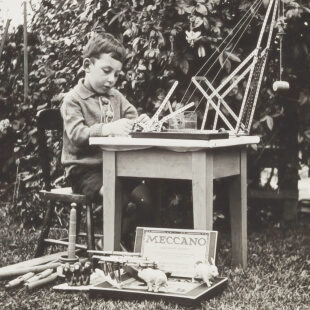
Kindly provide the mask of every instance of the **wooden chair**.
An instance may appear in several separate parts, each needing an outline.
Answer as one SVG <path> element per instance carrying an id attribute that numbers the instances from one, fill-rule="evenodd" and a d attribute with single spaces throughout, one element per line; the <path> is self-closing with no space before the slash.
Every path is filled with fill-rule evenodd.
<path id="1" fill-rule="evenodd" d="M 49 232 L 54 212 L 56 200 L 57 201 L 71 204 L 71 206 L 86 206 L 86 210 L 87 216 L 86 220 L 87 224 L 87 249 L 95 249 L 94 240 L 93 217 L 93 209 L 94 205 L 89 201 L 87 199 L 85 195 L 73 194 L 71 187 L 57 188 L 52 188 L 51 183 L 50 162 L 46 132 L 48 130 L 54 130 L 62 132 L 63 128 L 63 121 L 59 109 L 45 109 L 37 112 L 37 124 L 38 146 L 39 158 L 42 169 L 43 178 L 45 186 L 43 190 L 40 191 L 40 195 L 43 201 L 47 202 L 47 208 L 37 246 L 35 253 L 35 257 L 43 255 L 45 243 L 60 244 L 59 240 L 47 239 Z M 79 227 L 79 217 L 78 215 L 77 227 Z"/>

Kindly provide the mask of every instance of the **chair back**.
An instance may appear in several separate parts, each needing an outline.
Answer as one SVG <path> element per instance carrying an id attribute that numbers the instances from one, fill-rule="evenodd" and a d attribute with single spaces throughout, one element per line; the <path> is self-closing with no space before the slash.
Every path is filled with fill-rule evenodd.
<path id="1" fill-rule="evenodd" d="M 62 132 L 63 128 L 63 122 L 60 111 L 59 109 L 45 109 L 38 112 L 36 117 L 38 142 L 39 161 L 41 165 L 43 177 L 43 180 L 45 184 L 45 189 L 49 191 L 51 188 L 51 182 L 50 153 L 47 144 L 47 139 L 46 130 L 54 130 Z"/>

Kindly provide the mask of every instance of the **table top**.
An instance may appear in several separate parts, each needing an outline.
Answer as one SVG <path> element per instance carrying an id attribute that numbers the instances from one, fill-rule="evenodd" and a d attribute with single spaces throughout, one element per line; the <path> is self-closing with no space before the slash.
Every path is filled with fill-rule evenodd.
<path id="1" fill-rule="evenodd" d="M 129 136 L 127 137 L 91 137 L 88 142 L 92 145 L 98 145 L 104 150 L 118 151 L 127 150 L 142 149 L 156 147 L 170 149 L 179 151 L 206 149 L 227 147 L 247 145 L 252 144 L 256 144 L 260 142 L 260 138 L 257 136 L 231 136 L 226 139 L 217 139 L 205 141 L 206 140 L 172 139 L 142 138 L 133 138 Z"/>

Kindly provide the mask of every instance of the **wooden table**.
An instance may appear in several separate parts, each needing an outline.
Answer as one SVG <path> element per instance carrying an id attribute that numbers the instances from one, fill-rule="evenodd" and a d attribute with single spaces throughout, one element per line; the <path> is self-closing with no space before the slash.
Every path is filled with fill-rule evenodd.
<path id="1" fill-rule="evenodd" d="M 260 141 L 258 136 L 243 136 L 223 139 L 205 141 L 201 140 L 157 139 L 122 137 L 98 137 L 90 138 L 90 145 L 99 145 L 102 149 L 103 163 L 104 211 L 103 215 L 104 245 L 104 250 L 115 250 L 119 249 L 121 233 L 121 217 L 122 213 L 121 200 L 121 183 L 118 177 L 131 177 L 192 180 L 194 229 L 212 230 L 213 222 L 213 180 L 218 178 L 229 177 L 229 199 L 231 223 L 232 247 L 232 265 L 240 265 L 245 268 L 247 264 L 247 164 L 246 147 L 250 144 L 256 144 Z"/>

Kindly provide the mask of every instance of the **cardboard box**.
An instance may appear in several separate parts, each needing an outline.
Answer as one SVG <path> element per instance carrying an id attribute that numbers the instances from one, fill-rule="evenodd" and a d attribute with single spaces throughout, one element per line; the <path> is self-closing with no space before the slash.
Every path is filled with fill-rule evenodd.
<path id="1" fill-rule="evenodd" d="M 211 258 L 215 260 L 216 256 L 217 232 L 215 231 L 172 229 L 137 227 L 134 251 L 142 254 L 142 256 L 154 261 L 158 264 L 158 268 L 168 274 L 168 286 L 165 288 L 160 288 L 158 292 L 151 292 L 147 290 L 147 285 L 141 280 L 136 277 L 130 268 L 125 269 L 126 271 L 121 277 L 122 288 L 117 288 L 108 282 L 104 281 L 90 288 L 90 292 L 92 296 L 100 295 L 102 297 L 128 299 L 126 298 L 143 299 L 147 298 L 158 299 L 166 299 L 172 301 L 192 304 L 192 303 L 211 298 L 223 290 L 227 283 L 227 277 L 219 277 L 212 280 L 212 286 L 208 288 L 207 284 L 198 279 L 192 283 L 192 277 L 194 273 L 194 266 L 197 261 L 209 261 L 211 264 Z"/>

